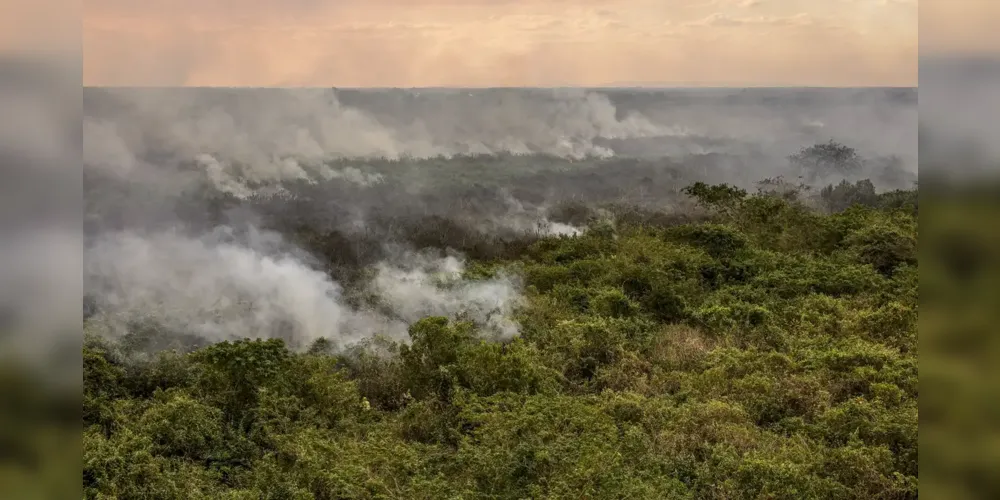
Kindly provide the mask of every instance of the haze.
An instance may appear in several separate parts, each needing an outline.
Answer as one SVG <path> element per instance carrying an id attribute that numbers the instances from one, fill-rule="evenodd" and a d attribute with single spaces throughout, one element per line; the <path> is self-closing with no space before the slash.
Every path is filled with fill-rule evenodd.
<path id="1" fill-rule="evenodd" d="M 83 20 L 85 86 L 340 86 L 344 87 L 511 86 L 914 86 L 917 80 L 917 0 L 676 0 L 551 1 L 355 0 L 328 2 L 309 0 L 239 2 L 226 0 L 212 2 L 97 0 L 87 3 Z"/>

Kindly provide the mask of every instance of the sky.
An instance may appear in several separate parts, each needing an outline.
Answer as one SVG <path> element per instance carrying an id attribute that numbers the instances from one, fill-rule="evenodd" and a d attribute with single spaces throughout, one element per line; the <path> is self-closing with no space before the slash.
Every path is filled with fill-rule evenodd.
<path id="1" fill-rule="evenodd" d="M 85 85 L 154 85 L 405 87 L 422 86 L 787 85 L 846 86 L 915 85 L 917 80 L 918 0 L 321 0 L 88 0 L 83 8 L 83 73 Z M 992 0 L 953 0 L 959 3 L 978 2 L 988 9 L 1000 3 Z M 925 0 L 921 3 L 945 5 L 946 0 Z"/>
<path id="2" fill-rule="evenodd" d="M 928 55 L 969 54 L 967 53 L 988 54 L 994 56 L 1000 55 L 1000 32 L 995 27 L 1000 20 L 1000 1 L 994 0 L 920 0 L 920 46 L 921 56 Z"/>

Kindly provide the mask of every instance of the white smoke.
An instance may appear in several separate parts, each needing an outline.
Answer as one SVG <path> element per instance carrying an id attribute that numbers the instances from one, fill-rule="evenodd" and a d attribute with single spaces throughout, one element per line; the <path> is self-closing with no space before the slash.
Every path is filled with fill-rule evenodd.
<path id="1" fill-rule="evenodd" d="M 538 205 L 526 205 L 505 191 L 504 198 L 508 210 L 500 217 L 494 217 L 477 222 L 482 231 L 489 233 L 494 232 L 498 229 L 505 229 L 520 233 L 535 234 L 546 236 L 580 236 L 585 230 L 568 224 L 551 221 L 547 215 L 547 207 Z"/>
<path id="2" fill-rule="evenodd" d="M 118 125 L 110 121 L 85 119 L 83 125 L 83 160 L 86 165 L 108 170 L 121 177 L 129 175 L 138 162 L 133 153 L 119 133 Z"/>
<path id="3" fill-rule="evenodd" d="M 259 245 L 263 233 L 257 232 L 256 243 L 220 236 L 224 231 L 198 236 L 177 231 L 155 232 L 128 231 L 99 234 L 87 249 L 86 275 L 88 288 L 111 331 L 121 333 L 136 321 L 152 322 L 168 330 L 218 341 L 235 337 L 287 337 L 301 344 L 324 336 L 347 344 L 378 333 L 405 340 L 407 325 L 427 315 L 470 318 L 495 336 L 510 337 L 518 331 L 510 316 L 520 296 L 516 280 L 505 278 L 481 281 L 461 280 L 462 261 L 452 256 L 441 261 L 404 255 L 378 265 L 370 290 L 378 299 L 378 307 L 358 308 L 349 305 L 341 285 L 297 254 L 278 251 L 275 245 Z M 450 151 L 419 135 L 408 138 L 356 110 L 341 107 L 332 91 L 262 91 L 252 96 L 238 93 L 220 103 L 204 106 L 187 91 L 145 90 L 137 92 L 115 91 L 114 112 L 109 118 L 88 115 L 84 125 L 85 164 L 103 174 L 142 182 L 146 190 L 161 187 L 166 200 L 192 186 L 188 172 L 157 164 L 191 162 L 215 189 L 241 199 L 255 195 L 286 196 L 282 183 L 339 179 L 364 189 L 385 181 L 383 176 L 355 166 L 330 167 L 330 160 L 345 157 L 381 156 L 390 158 L 443 155 Z M 444 283 L 436 280 L 442 272 L 449 277 Z M 164 176 L 169 182 L 149 182 Z M 127 101 L 128 111 L 116 106 Z M 102 108 L 92 101 L 92 111 Z"/>
<path id="4" fill-rule="evenodd" d="M 461 316 L 480 324 L 488 334 L 509 338 L 517 333 L 517 326 L 509 318 L 521 298 L 518 281 L 504 277 L 479 281 L 462 280 L 464 263 L 456 257 L 436 258 L 411 253 L 395 262 L 380 262 L 369 288 L 379 297 L 381 307 L 352 307 L 344 297 L 344 289 L 325 273 L 307 265 L 300 257 L 274 248 L 280 237 L 272 233 L 253 231 L 249 242 L 226 241 L 221 232 L 194 238 L 175 230 L 150 234 L 127 232 L 108 234 L 87 251 L 86 274 L 103 312 L 103 320 L 112 332 L 125 332 L 130 322 L 143 321 L 156 324 L 169 331 L 191 334 L 215 341 L 241 337 L 261 338 L 282 337 L 300 346 L 322 337 L 345 345 L 379 333 L 404 341 L 408 324 L 428 315 Z"/>
<path id="5" fill-rule="evenodd" d="M 331 174 L 330 160 L 348 158 L 424 158 L 479 154 L 546 154 L 571 159 L 591 157 L 706 154 L 716 152 L 737 154 L 766 153 L 745 177 L 755 180 L 776 175 L 775 164 L 805 145 L 833 139 L 857 148 L 864 157 L 899 157 L 908 171 L 916 172 L 916 103 L 896 100 L 879 91 L 830 90 L 821 95 L 804 91 L 689 90 L 665 97 L 654 92 L 635 91 L 624 105 L 614 103 L 607 93 L 582 89 L 496 89 L 468 94 L 455 91 L 393 91 L 378 97 L 350 94 L 357 104 L 344 104 L 340 92 L 330 89 L 86 89 L 85 94 L 84 140 L 86 164 L 117 172 L 133 157 L 143 159 L 162 151 L 187 159 L 209 154 L 216 161 L 207 163 L 224 185 L 340 178 L 365 187 L 373 182 L 346 172 Z"/>
<path id="6" fill-rule="evenodd" d="M 197 158 L 213 180 L 239 193 L 233 184 L 338 178 L 366 186 L 378 180 L 357 173 L 332 171 L 324 163 L 337 158 L 381 157 L 390 159 L 444 157 L 464 154 L 539 153 L 569 158 L 606 157 L 615 154 L 610 148 L 594 143 L 599 139 L 626 139 L 679 134 L 676 127 L 656 124 L 635 112 L 618 120 L 615 106 L 601 93 L 579 90 L 555 90 L 543 101 L 510 95 L 482 110 L 482 106 L 445 108 L 437 116 L 414 116 L 385 124 L 368 113 L 341 104 L 335 91 L 327 89 L 259 89 L 252 92 L 186 89 L 140 89 L 94 90 L 87 97 L 88 114 L 84 121 L 85 164 L 126 175 L 129 167 L 155 151 L 164 150 L 182 158 Z"/>
<path id="7" fill-rule="evenodd" d="M 384 182 L 385 178 L 383 174 L 377 173 L 371 173 L 365 172 L 356 167 L 349 166 L 339 170 L 327 167 L 323 170 L 323 177 L 328 180 L 331 179 L 342 179 L 355 185 L 361 187 L 369 187 Z"/>
<path id="8" fill-rule="evenodd" d="M 408 253 L 399 259 L 394 259 L 392 263 L 384 262 L 376 266 L 376 275 L 372 283 L 372 289 L 397 316 L 409 324 L 425 316 L 459 316 L 479 324 L 486 325 L 493 334 L 502 338 L 511 338 L 517 334 L 519 326 L 511 320 L 515 308 L 522 302 L 519 280 L 509 276 L 501 276 L 487 281 L 470 281 L 463 278 L 465 263 L 456 256 L 437 258 L 417 253 Z"/>
<path id="9" fill-rule="evenodd" d="M 284 181 L 300 181 L 314 185 L 318 180 L 306 172 L 307 168 L 292 158 L 286 158 L 273 164 L 271 169 L 243 169 L 233 166 L 232 162 L 221 161 L 211 154 L 201 154 L 196 157 L 197 163 L 211 184 L 218 190 L 240 199 L 246 199 L 253 195 L 264 196 L 286 195 L 291 194 L 280 184 Z M 366 172 L 356 167 L 348 166 L 341 169 L 333 168 L 325 164 L 320 164 L 315 167 L 319 176 L 324 180 L 338 179 L 353 184 L 357 187 L 366 188 L 384 182 L 385 178 L 383 174 Z"/>

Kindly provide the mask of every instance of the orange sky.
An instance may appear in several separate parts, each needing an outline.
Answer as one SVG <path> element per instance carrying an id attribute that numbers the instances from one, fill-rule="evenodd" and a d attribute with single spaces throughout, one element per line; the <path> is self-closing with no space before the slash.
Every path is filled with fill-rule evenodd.
<path id="1" fill-rule="evenodd" d="M 648 84 L 683 85 L 914 85 L 917 73 L 917 0 L 322 0 L 87 0 L 83 14 L 84 82 L 88 85 L 209 85 L 270 86 L 293 85 L 384 86 L 514 86 Z M 992 0 L 924 0 L 921 9 L 972 3 L 994 11 L 1000 2 Z"/>
<path id="2" fill-rule="evenodd" d="M 89 85 L 203 85 L 280 86 L 291 85 L 384 86 L 518 86 L 634 84 L 797 85 L 911 85 L 916 83 L 917 0 L 334 0 L 91 0 L 86 3 L 83 26 L 85 83 Z"/>
<path id="3" fill-rule="evenodd" d="M 971 52 L 997 54 L 1000 50 L 1000 32 L 995 27 L 1000 20 L 1000 0 L 920 0 L 920 46 L 921 54 L 940 53 L 958 53 Z"/>

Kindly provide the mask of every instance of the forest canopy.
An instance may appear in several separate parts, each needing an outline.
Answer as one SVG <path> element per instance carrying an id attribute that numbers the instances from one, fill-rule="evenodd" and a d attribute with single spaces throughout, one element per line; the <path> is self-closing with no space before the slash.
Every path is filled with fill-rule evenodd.
<path id="1" fill-rule="evenodd" d="M 159 351 L 156 328 L 138 328 L 116 341 L 88 334 L 84 348 L 84 493 L 87 498 L 325 499 L 344 498 L 697 498 L 702 499 L 917 498 L 917 190 L 876 193 L 868 180 L 831 185 L 806 204 L 795 187 L 778 179 L 751 193 L 731 186 L 697 183 L 684 190 L 700 207 L 684 216 L 616 205 L 601 211 L 563 207 L 564 213 L 588 224 L 583 234 L 536 237 L 498 252 L 475 253 L 466 274 L 472 280 L 512 271 L 524 278 L 526 300 L 515 314 L 521 333 L 503 341 L 486 340 L 470 320 L 433 316 L 413 323 L 404 342 L 379 336 L 349 347 L 322 338 L 299 350 L 278 339 L 248 339 Z M 337 260 L 322 232 L 299 228 L 320 259 Z M 830 152 L 843 168 L 853 168 L 855 158 L 839 150 L 803 152 L 802 162 Z"/>

